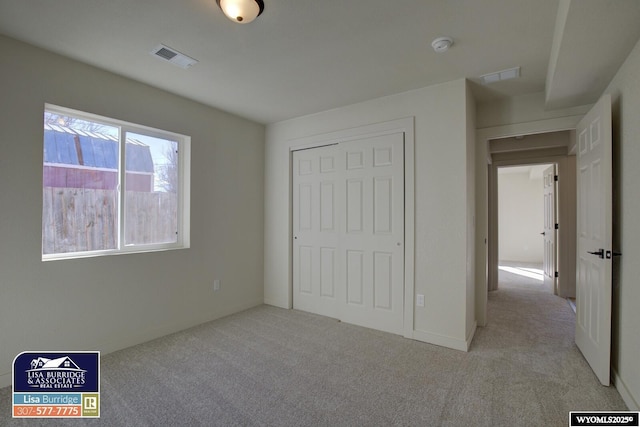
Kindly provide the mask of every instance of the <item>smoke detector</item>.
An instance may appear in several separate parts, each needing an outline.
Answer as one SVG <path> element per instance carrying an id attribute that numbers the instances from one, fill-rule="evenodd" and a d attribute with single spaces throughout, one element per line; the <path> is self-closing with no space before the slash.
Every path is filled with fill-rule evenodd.
<path id="1" fill-rule="evenodd" d="M 435 52 L 441 53 L 446 51 L 451 47 L 453 43 L 453 39 L 450 37 L 445 37 L 439 37 L 434 40 L 433 40 L 432 44 L 431 44 Z"/>
<path id="2" fill-rule="evenodd" d="M 167 61 L 184 69 L 187 69 L 194 65 L 198 63 L 198 61 L 167 46 L 162 44 L 158 44 L 150 53 L 156 57 Z"/>

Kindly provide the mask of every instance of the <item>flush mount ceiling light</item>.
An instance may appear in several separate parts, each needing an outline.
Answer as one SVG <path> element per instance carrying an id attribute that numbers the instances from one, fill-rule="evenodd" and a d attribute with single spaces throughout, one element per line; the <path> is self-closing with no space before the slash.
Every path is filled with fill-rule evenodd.
<path id="1" fill-rule="evenodd" d="M 440 52 L 445 52 L 451 47 L 453 43 L 453 39 L 450 37 L 437 37 L 431 44 L 435 52 L 442 53 Z"/>
<path id="2" fill-rule="evenodd" d="M 217 4 L 226 16 L 231 20 L 237 23 L 245 24 L 252 21 L 264 11 L 264 2 L 261 0 L 216 0 Z"/>

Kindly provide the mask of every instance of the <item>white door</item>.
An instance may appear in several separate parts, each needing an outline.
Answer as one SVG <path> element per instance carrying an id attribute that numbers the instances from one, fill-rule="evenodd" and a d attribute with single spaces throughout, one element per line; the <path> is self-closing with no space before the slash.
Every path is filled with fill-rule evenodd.
<path id="1" fill-rule="evenodd" d="M 577 128 L 578 169 L 577 174 L 577 229 L 578 233 L 577 252 L 576 303 L 576 343 L 598 378 L 603 385 L 610 385 L 611 306 L 612 292 L 612 205 L 611 102 L 610 95 L 601 98 L 581 121 Z"/>
<path id="2" fill-rule="evenodd" d="M 342 306 L 340 312 L 342 321 L 402 335 L 403 330 L 404 264 L 404 133 L 373 137 L 339 144 L 341 155 L 346 162 L 342 179 L 346 204 L 342 208 L 341 219 L 344 231 L 341 243 L 342 277 L 345 281 L 341 296 Z"/>
<path id="3" fill-rule="evenodd" d="M 338 200 L 337 189 L 338 178 L 337 165 L 337 146 L 329 146 L 293 152 L 293 232 L 294 236 L 293 247 L 293 294 L 294 308 L 326 316 L 337 318 L 338 301 L 336 288 L 339 235 L 340 235 L 336 204 Z"/>
<path id="4" fill-rule="evenodd" d="M 556 222 L 556 183 L 555 179 L 557 166 L 553 165 L 543 171 L 543 175 L 544 213 L 544 228 L 542 233 L 544 245 L 543 252 L 543 267 L 545 288 L 552 290 L 557 295 L 557 281 L 555 276 L 556 266 L 556 242 L 557 234 L 555 226 Z"/>
<path id="5" fill-rule="evenodd" d="M 294 308 L 340 319 L 345 322 L 399 334 L 403 334 L 404 292 L 404 133 L 398 133 L 342 142 L 336 145 L 293 152 L 293 296 Z"/>

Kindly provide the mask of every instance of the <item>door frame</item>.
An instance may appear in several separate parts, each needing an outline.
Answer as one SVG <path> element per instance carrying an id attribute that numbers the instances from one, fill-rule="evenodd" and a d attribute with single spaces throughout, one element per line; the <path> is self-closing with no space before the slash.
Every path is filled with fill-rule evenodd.
<path id="1" fill-rule="evenodd" d="M 489 245 L 489 222 L 492 212 L 489 197 L 489 186 L 493 168 L 489 147 L 489 142 L 494 139 L 560 131 L 575 130 L 578 123 L 584 115 L 577 115 L 557 118 L 484 128 L 476 130 L 476 192 L 477 196 L 476 217 L 476 234 L 477 238 L 476 251 L 476 314 L 478 326 L 487 326 L 487 304 L 491 270 Z M 491 257 L 492 262 L 497 257 L 497 253 Z"/>
<path id="2" fill-rule="evenodd" d="M 559 177 L 559 168 L 557 162 L 547 167 L 543 172 L 543 192 L 544 198 L 543 205 L 544 219 L 542 236 L 543 234 L 543 281 L 546 289 L 549 283 L 556 296 L 559 292 L 557 276 L 553 273 L 559 271 L 558 264 L 558 242 L 562 234 L 554 225 L 559 223 L 559 198 L 558 183 L 555 177 Z M 563 273 L 563 278 L 567 275 Z M 551 242 L 551 247 L 548 246 Z"/>
<path id="3" fill-rule="evenodd" d="M 533 157 L 524 155 L 519 158 L 517 156 L 509 160 L 494 161 L 490 166 L 489 179 L 489 210 L 488 223 L 489 234 L 487 246 L 489 255 L 488 254 L 489 276 L 487 290 L 498 290 L 499 243 L 498 214 L 498 169 L 502 167 L 548 164 L 555 164 L 558 177 L 560 182 L 565 182 L 572 178 L 567 176 L 568 163 L 566 155 L 542 155 Z M 575 274 L 575 262 L 571 263 L 564 259 L 572 255 L 575 259 L 575 244 L 571 253 L 570 247 L 561 261 L 560 256 L 556 256 L 555 263 L 555 271 L 568 270 L 570 274 Z M 556 238 L 556 244 L 565 247 L 569 247 L 568 241 L 576 234 L 565 233 L 561 225 Z M 566 198 L 559 199 L 556 207 L 558 211 L 556 221 L 561 224 L 566 211 L 570 210 L 568 204 L 564 202 Z M 557 294 L 558 285 L 556 280 L 553 293 Z M 531 150 L 527 153 L 535 152 Z"/>
<path id="4" fill-rule="evenodd" d="M 611 385 L 612 322 L 613 279 L 612 275 L 613 261 L 613 184 L 613 158 L 612 154 L 613 144 L 612 103 L 610 94 L 603 94 L 580 122 L 577 128 L 578 152 L 577 168 L 580 186 L 578 195 L 580 210 L 578 223 L 577 248 L 577 287 L 580 292 L 576 301 L 577 313 L 575 335 L 575 343 L 603 386 Z M 584 170 L 588 170 L 587 177 L 582 176 Z M 598 249 L 606 254 L 596 255 Z"/>
<path id="5" fill-rule="evenodd" d="M 288 145 L 289 153 L 289 252 L 288 256 L 289 260 L 288 308 L 293 309 L 293 152 L 300 150 L 336 144 L 343 142 L 377 136 L 404 132 L 404 271 L 403 336 L 407 338 L 413 338 L 414 332 L 415 256 L 415 137 L 414 124 L 415 118 L 411 116 L 394 120 L 295 139 L 291 140 Z"/>

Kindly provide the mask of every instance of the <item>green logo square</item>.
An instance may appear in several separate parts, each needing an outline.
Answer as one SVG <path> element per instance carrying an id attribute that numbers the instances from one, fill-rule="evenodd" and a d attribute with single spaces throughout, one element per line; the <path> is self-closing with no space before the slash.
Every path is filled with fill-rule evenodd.
<path id="1" fill-rule="evenodd" d="M 99 417 L 99 394 L 83 393 L 82 396 L 82 416 L 86 416 Z"/>

